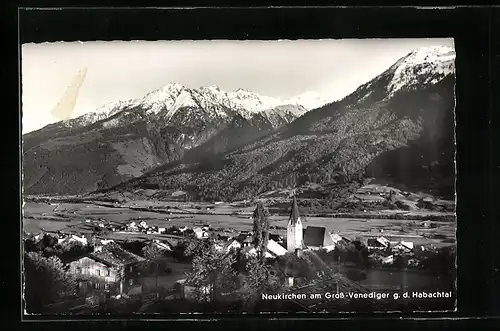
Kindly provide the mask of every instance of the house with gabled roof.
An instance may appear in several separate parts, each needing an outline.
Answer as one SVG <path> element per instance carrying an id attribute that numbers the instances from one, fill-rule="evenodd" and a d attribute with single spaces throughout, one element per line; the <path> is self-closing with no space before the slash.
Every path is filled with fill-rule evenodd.
<path id="1" fill-rule="evenodd" d="M 145 259 L 130 252 L 116 246 L 106 245 L 99 250 L 88 254 L 85 256 L 69 263 L 69 271 L 80 279 L 88 279 L 88 281 L 80 281 L 79 287 L 82 292 L 86 292 L 92 288 L 108 291 L 113 294 L 121 294 L 128 293 L 133 289 L 141 285 L 138 282 L 139 270 L 139 266 Z"/>
<path id="2" fill-rule="evenodd" d="M 373 250 L 384 250 L 390 247 L 390 241 L 383 237 L 378 237 L 376 238 L 371 238 L 367 239 L 367 248 Z"/>
<path id="3" fill-rule="evenodd" d="M 398 244 L 393 247 L 394 250 L 402 252 L 409 252 L 413 251 L 414 247 L 414 243 L 412 242 L 404 241 L 400 241 Z"/>

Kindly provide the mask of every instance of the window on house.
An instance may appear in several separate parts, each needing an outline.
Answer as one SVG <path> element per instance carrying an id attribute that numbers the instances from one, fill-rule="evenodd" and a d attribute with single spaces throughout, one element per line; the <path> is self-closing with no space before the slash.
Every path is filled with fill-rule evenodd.
<path id="1" fill-rule="evenodd" d="M 109 289 L 109 285 L 110 284 L 106 283 L 105 282 L 104 287 L 107 291 Z"/>
<path id="2" fill-rule="evenodd" d="M 129 279 L 129 286 L 132 286 L 133 284 L 133 279 Z"/>
<path id="3" fill-rule="evenodd" d="M 101 274 L 100 270 L 96 270 L 97 275 L 100 276 L 101 276 Z"/>
<path id="4" fill-rule="evenodd" d="M 82 274 L 82 268 L 81 267 L 77 267 L 77 271 L 75 271 L 79 274 Z"/>
<path id="5" fill-rule="evenodd" d="M 106 276 L 110 276 L 110 271 L 108 268 L 106 271 Z"/>
<path id="6" fill-rule="evenodd" d="M 132 272 L 133 269 L 131 265 L 129 268 L 130 273 L 131 272 Z"/>

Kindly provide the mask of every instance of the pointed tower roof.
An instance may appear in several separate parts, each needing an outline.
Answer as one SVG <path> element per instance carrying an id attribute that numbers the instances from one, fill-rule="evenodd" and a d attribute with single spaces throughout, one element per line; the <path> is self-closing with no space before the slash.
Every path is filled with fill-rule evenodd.
<path id="1" fill-rule="evenodd" d="M 299 218 L 300 217 L 299 212 L 297 201 L 295 196 L 293 196 L 292 207 L 291 209 L 290 220 L 292 224 L 295 224 Z"/>

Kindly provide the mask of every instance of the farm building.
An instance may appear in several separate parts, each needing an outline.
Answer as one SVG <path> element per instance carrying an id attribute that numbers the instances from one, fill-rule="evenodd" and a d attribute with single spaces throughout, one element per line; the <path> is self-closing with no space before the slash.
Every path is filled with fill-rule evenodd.
<path id="1" fill-rule="evenodd" d="M 145 259 L 129 252 L 115 247 L 112 249 L 105 247 L 77 260 L 69 263 L 69 271 L 78 276 L 85 276 L 89 277 L 89 281 L 85 282 L 81 281 L 79 284 L 80 291 L 84 293 L 94 288 L 107 290 L 113 294 L 118 294 L 129 293 L 138 286 L 138 278 L 139 274 L 138 267 L 139 263 L 145 261 Z"/>

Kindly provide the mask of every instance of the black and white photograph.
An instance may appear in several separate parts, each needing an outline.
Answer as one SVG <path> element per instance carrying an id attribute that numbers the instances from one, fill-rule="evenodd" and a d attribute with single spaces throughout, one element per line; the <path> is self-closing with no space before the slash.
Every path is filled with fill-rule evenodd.
<path id="1" fill-rule="evenodd" d="M 453 38 L 364 39 L 99 41 L 27 43 L 21 45 L 22 180 L 22 254 L 23 310 L 26 315 L 192 314 L 201 313 L 352 313 L 414 311 L 437 312 L 456 311 L 455 76 L 455 50 Z"/>

